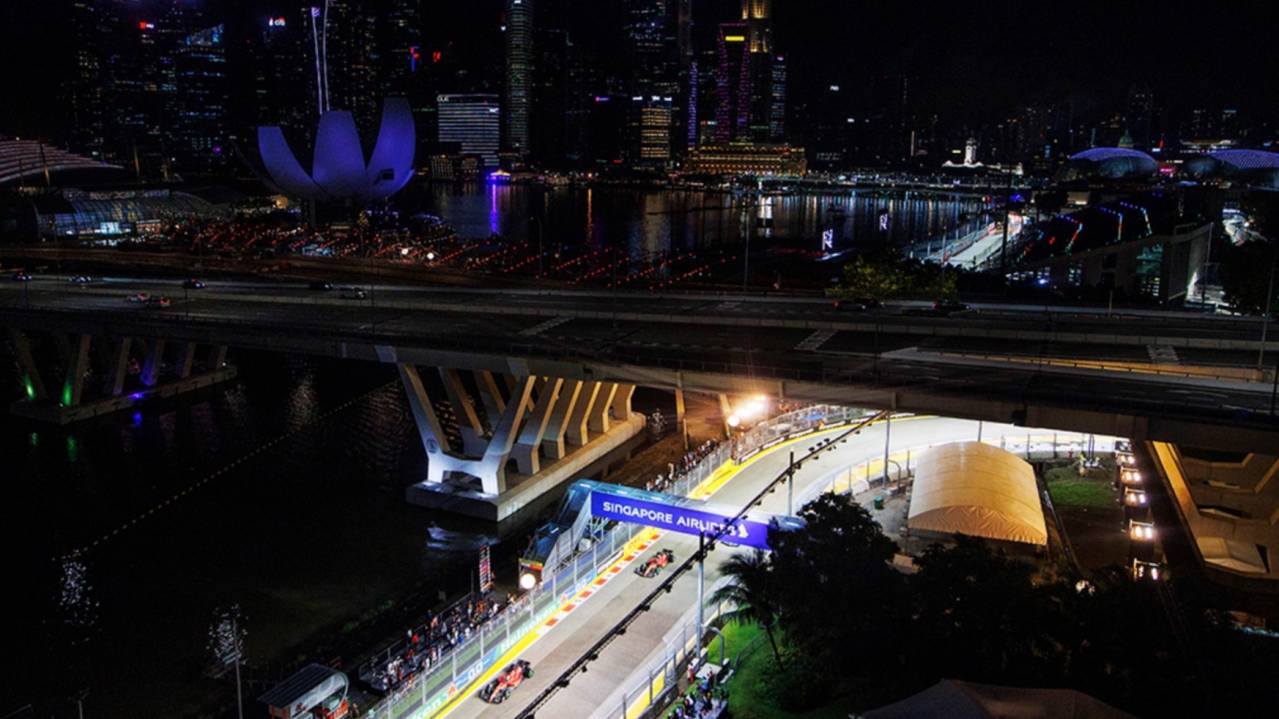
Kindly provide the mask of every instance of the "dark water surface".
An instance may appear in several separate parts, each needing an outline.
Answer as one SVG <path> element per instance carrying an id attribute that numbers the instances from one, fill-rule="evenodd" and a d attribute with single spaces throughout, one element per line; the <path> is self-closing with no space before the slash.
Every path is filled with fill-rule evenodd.
<path id="1" fill-rule="evenodd" d="M 624 244 L 632 254 L 643 255 L 670 250 L 741 245 L 745 233 L 756 227 L 753 242 L 768 240 L 817 248 L 823 230 L 832 230 L 836 249 L 846 249 L 880 239 L 880 213 L 888 212 L 887 240 L 896 245 L 923 241 L 969 223 L 983 205 L 979 198 L 971 198 L 863 191 L 797 194 L 762 198 L 763 208 L 750 197 L 718 192 L 576 187 L 547 188 L 534 185 L 460 185 L 421 183 L 407 190 L 407 203 L 442 217 L 463 237 L 483 237 L 495 234 L 536 243 L 540 225 L 547 248 L 561 244 L 572 247 Z"/>
<path id="2" fill-rule="evenodd" d="M 401 606 L 409 596 L 430 604 L 439 590 L 465 591 L 479 544 L 493 538 L 493 526 L 436 514 L 406 504 L 402 488 L 424 473 L 425 457 L 393 371 L 384 366 L 242 352 L 231 359 L 242 369 L 239 380 L 184 400 L 63 430 L 0 418 L 0 437 L 10 561 L 6 584 L 14 601 L 5 612 L 6 673 L 0 710 L 7 711 L 43 695 L 70 696 L 87 687 L 86 717 L 158 717 L 175 705 L 224 706 L 228 684 L 203 677 L 207 638 L 215 607 L 240 604 L 247 632 L 248 678 L 266 683 L 302 655 L 345 635 L 358 619 Z M 256 697 L 266 684 L 249 684 L 245 696 Z"/>

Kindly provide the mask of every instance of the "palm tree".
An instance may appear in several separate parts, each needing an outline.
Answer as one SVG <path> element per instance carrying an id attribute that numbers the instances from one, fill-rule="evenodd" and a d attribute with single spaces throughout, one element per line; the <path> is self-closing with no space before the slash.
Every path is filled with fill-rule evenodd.
<path id="1" fill-rule="evenodd" d="M 766 634 L 779 667 L 782 663 L 774 632 L 777 611 L 771 569 L 767 555 L 762 550 L 756 550 L 752 553 L 739 553 L 729 558 L 721 567 L 721 573 L 732 579 L 731 583 L 722 586 L 710 596 L 713 603 L 724 603 L 735 607 L 723 615 L 728 622 L 739 624 L 753 623 L 759 626 Z"/>

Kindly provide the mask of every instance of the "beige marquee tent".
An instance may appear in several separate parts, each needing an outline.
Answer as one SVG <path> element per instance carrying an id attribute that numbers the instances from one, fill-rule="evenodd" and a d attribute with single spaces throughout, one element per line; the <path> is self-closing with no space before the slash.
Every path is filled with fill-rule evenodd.
<path id="1" fill-rule="evenodd" d="M 1033 470 L 1027 462 L 1001 449 L 977 442 L 960 442 L 933 447 L 922 454 L 916 469 L 908 515 L 907 525 L 911 530 L 977 536 L 991 539 L 1040 545 L 1047 544 L 1046 525 Z"/>

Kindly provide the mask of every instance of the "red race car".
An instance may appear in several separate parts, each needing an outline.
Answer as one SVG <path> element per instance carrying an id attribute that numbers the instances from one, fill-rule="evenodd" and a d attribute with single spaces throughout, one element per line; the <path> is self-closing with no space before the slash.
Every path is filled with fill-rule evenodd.
<path id="1" fill-rule="evenodd" d="M 674 555 L 672 551 L 668 549 L 663 549 L 641 565 L 636 567 L 635 572 L 642 577 L 650 578 L 655 576 L 668 565 L 674 562 Z"/>
<path id="2" fill-rule="evenodd" d="M 515 688 L 519 686 L 525 679 L 533 676 L 533 671 L 530 663 L 524 660 L 517 660 L 509 666 L 493 680 L 480 689 L 479 695 L 481 699 L 488 703 L 499 704 L 505 700 Z"/>

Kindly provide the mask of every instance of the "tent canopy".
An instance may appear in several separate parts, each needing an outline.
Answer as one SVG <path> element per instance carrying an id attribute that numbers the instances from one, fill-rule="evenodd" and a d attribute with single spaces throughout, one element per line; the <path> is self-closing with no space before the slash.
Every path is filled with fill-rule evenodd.
<path id="1" fill-rule="evenodd" d="M 1066 689 L 1019 688 L 977 684 L 952 680 L 942 680 L 933 686 L 901 701 L 865 713 L 867 719 L 1131 719 L 1131 715 L 1114 708 L 1084 693 Z"/>
<path id="2" fill-rule="evenodd" d="M 1027 462 L 1001 449 L 977 442 L 960 442 L 931 448 L 921 455 L 913 484 L 907 524 L 910 529 L 951 534 L 963 534 L 1005 541 L 1043 545 L 1047 544 L 1047 531 L 1033 469 Z"/>

